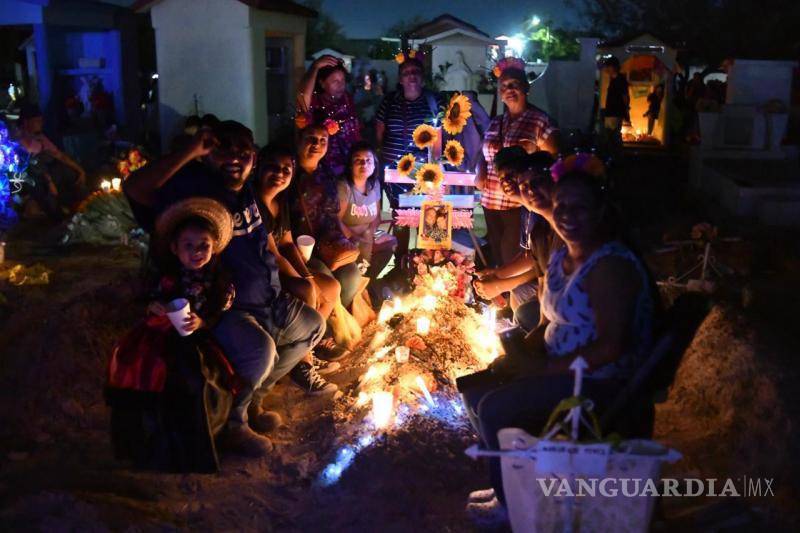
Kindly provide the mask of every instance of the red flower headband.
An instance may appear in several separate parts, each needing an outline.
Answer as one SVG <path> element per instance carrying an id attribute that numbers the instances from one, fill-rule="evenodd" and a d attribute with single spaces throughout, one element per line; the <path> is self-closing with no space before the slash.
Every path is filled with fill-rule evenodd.
<path id="1" fill-rule="evenodd" d="M 496 78 L 499 78 L 506 69 L 513 68 L 525 72 L 525 68 L 526 64 L 521 58 L 513 57 L 504 57 L 497 61 L 494 68 L 493 67 L 492 72 Z"/>
<path id="2" fill-rule="evenodd" d="M 298 130 L 302 130 L 311 125 L 312 125 L 313 121 L 310 113 L 298 113 L 295 118 L 295 125 Z M 338 122 L 331 118 L 327 118 L 320 124 L 327 132 L 329 136 L 336 135 L 340 130 L 340 126 Z"/>

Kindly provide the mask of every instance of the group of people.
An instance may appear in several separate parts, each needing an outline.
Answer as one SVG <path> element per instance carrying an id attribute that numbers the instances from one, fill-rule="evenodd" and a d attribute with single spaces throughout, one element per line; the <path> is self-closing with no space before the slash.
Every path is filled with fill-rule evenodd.
<path id="1" fill-rule="evenodd" d="M 147 312 L 154 321 L 170 313 L 177 297 L 190 301 L 181 328 L 194 353 L 206 351 L 217 355 L 201 358 L 200 365 L 217 366 L 216 376 L 228 376 L 235 389 L 219 442 L 230 452 L 262 457 L 272 448 L 267 434 L 281 424 L 280 417 L 261 405 L 266 393 L 286 374 L 310 393 L 336 391 L 321 375 L 337 368 L 346 350 L 335 342 L 327 320 L 336 309 L 348 308 L 364 289 L 364 278 L 378 279 L 403 237 L 379 234 L 382 188 L 380 171 L 413 149 L 412 131 L 439 108 L 441 98 L 423 87 L 423 63 L 413 56 L 400 63 L 398 91 L 385 97 L 375 118 L 379 151 L 363 140 L 360 124 L 345 88 L 344 66 L 327 55 L 313 63 L 301 87 L 299 102 L 305 118 L 299 121 L 294 143 L 272 143 L 258 151 L 250 129 L 234 121 L 209 121 L 180 143 L 172 153 L 136 171 L 123 185 L 138 222 L 153 235 L 153 249 L 164 274 Z M 559 147 L 559 129 L 546 114 L 528 103 L 529 84 L 522 62 L 507 61 L 497 77 L 505 112 L 486 121 L 477 110 L 471 119 L 475 144 L 471 154 L 487 226 L 492 263 L 479 273 L 474 290 L 488 300 L 509 292 L 516 322 L 526 335 L 520 353 L 509 353 L 492 364 L 490 382 L 462 392 L 469 416 L 486 447 L 498 448 L 497 431 L 503 427 L 543 425 L 552 408 L 571 393 L 570 362 L 581 354 L 590 366 L 584 390 L 601 407 L 631 374 L 649 347 L 655 301 L 646 267 L 623 241 L 594 158 L 576 155 L 553 165 Z M 498 460 L 491 466 L 493 489 L 472 494 L 469 511 L 481 522 L 502 519 L 504 502 Z M 298 237 L 312 236 L 315 244 L 310 255 Z M 391 185 L 386 191 L 394 207 L 401 189 Z M 437 229 L 435 211 L 430 217 L 430 232 Z"/>

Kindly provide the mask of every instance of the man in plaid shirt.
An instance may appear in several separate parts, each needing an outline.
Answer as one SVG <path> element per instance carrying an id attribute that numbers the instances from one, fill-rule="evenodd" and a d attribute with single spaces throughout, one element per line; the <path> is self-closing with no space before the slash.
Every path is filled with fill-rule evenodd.
<path id="1" fill-rule="evenodd" d="M 494 155 L 503 148 L 518 145 L 530 153 L 543 149 L 554 155 L 558 154 L 558 129 L 553 120 L 544 112 L 528 103 L 527 96 L 529 85 L 524 69 L 524 64 L 520 59 L 519 64 L 513 62 L 502 70 L 498 81 L 501 98 L 506 107 L 505 113 L 493 118 L 483 140 L 483 161 L 479 162 L 476 185 L 482 192 L 481 200 L 487 224 L 487 235 L 495 264 L 500 265 L 510 261 L 518 254 L 521 215 L 520 204 L 506 195 L 501 186 L 502 177 L 494 167 Z"/>

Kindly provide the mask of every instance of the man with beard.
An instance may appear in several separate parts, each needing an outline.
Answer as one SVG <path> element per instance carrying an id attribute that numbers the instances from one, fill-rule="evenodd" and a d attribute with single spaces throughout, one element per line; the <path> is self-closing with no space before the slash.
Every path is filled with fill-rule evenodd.
<path id="1" fill-rule="evenodd" d="M 250 456 L 263 456 L 271 450 L 271 440 L 260 434 L 275 428 L 281 422 L 277 413 L 268 412 L 252 401 L 254 390 L 272 386 L 292 369 L 320 340 L 324 331 L 324 321 L 316 311 L 281 289 L 275 256 L 267 250 L 268 231 L 262 221 L 251 185 L 247 180 L 254 165 L 255 153 L 252 132 L 240 123 L 225 120 L 211 131 L 201 130 L 185 148 L 150 164 L 133 174 L 125 183 L 124 190 L 141 225 L 152 230 L 154 217 L 174 202 L 188 197 L 203 196 L 214 198 L 224 204 L 232 214 L 234 225 L 233 238 L 221 256 L 223 264 L 232 274 L 236 295 L 231 310 L 225 313 L 213 332 L 236 371 L 245 383 L 234 402 L 226 429 L 224 442 L 231 451 Z"/>

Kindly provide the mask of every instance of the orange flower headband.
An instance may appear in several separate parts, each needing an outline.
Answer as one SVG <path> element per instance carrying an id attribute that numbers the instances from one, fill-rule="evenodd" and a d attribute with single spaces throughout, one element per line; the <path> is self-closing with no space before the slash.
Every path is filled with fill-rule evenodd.
<path id="1" fill-rule="evenodd" d="M 497 61 L 494 68 L 493 67 L 492 72 L 496 78 L 499 78 L 506 69 L 513 68 L 525 72 L 525 62 L 521 58 L 511 57 L 504 57 Z"/>
<path id="2" fill-rule="evenodd" d="M 408 60 L 415 60 L 419 62 L 424 62 L 424 53 L 416 50 L 411 49 L 405 52 L 399 51 L 395 56 L 395 61 L 400 65 L 401 65 Z"/>

